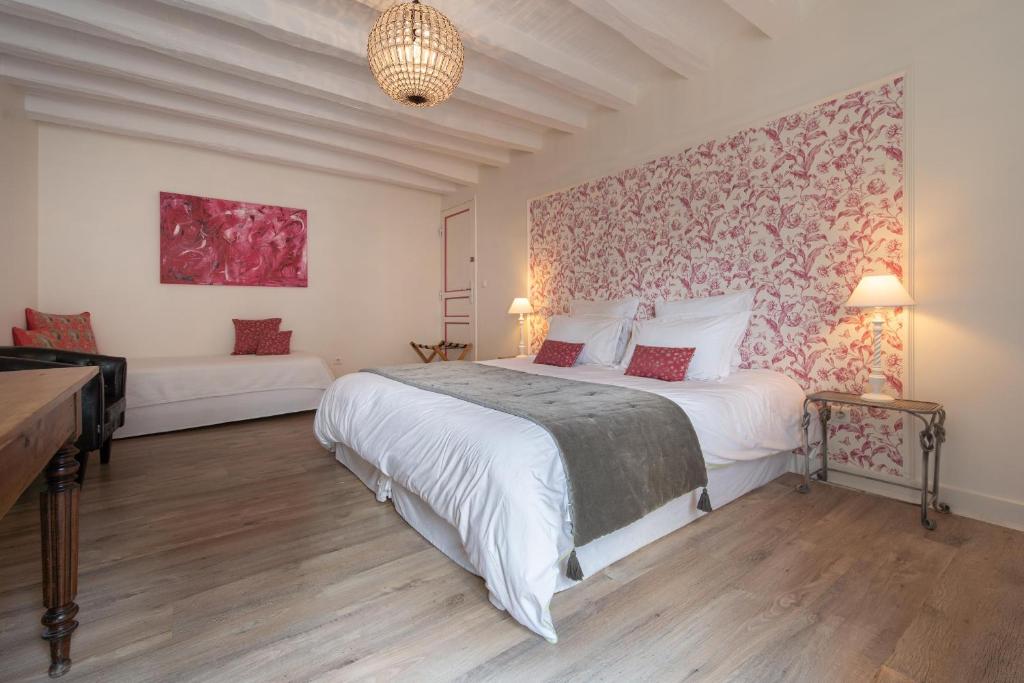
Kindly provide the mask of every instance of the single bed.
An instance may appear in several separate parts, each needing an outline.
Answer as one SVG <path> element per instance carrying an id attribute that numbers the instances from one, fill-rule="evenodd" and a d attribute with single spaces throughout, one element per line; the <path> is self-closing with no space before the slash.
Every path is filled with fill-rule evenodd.
<path id="1" fill-rule="evenodd" d="M 114 438 L 123 438 L 316 409 L 334 376 L 322 358 L 312 354 L 296 351 L 286 355 L 226 355 L 191 357 L 129 358 L 126 385 L 126 417 L 124 427 L 117 431 Z"/>
<path id="2" fill-rule="evenodd" d="M 547 640 L 558 640 L 548 607 L 553 594 L 577 583 L 565 577 L 565 565 L 572 548 L 566 476 L 554 441 L 545 429 L 528 420 L 369 373 L 353 373 L 336 380 L 325 394 L 316 417 L 316 437 L 384 501 L 391 498 L 400 516 L 454 561 L 485 579 L 492 603 Z M 803 390 L 790 378 L 771 370 L 741 370 L 717 382 L 669 382 L 623 375 L 623 369 L 590 365 L 565 368 L 534 364 L 530 359 L 516 358 L 485 363 L 514 370 L 649 391 L 670 399 L 686 411 L 698 436 L 708 472 L 708 491 L 716 508 L 786 472 L 799 441 Z M 575 549 L 585 577 L 705 514 L 697 509 L 698 491 L 690 492 L 651 512 L 634 523 Z"/>

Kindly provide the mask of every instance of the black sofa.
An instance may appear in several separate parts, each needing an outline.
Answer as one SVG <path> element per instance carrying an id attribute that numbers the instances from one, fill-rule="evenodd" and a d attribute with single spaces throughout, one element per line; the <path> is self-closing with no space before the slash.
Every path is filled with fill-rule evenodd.
<path id="1" fill-rule="evenodd" d="M 82 433 L 75 445 L 80 451 L 77 457 L 80 466 L 78 476 L 79 484 L 84 480 L 89 453 L 99 449 L 101 463 L 108 463 L 111 455 L 111 443 L 114 432 L 125 423 L 125 390 L 127 361 L 123 358 L 55 349 L 31 347 L 0 346 L 0 371 L 54 368 L 73 366 L 97 366 L 101 372 L 83 388 L 83 410 Z"/>

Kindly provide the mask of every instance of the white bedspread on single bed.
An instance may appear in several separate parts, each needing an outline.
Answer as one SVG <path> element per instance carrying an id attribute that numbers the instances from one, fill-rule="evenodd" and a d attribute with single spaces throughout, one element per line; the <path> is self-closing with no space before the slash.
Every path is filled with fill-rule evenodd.
<path id="1" fill-rule="evenodd" d="M 129 409 L 189 400 L 289 389 L 326 389 L 335 378 L 322 358 L 308 353 L 294 351 L 287 355 L 226 355 L 191 357 L 129 358 L 126 385 L 126 404 Z"/>
<path id="2" fill-rule="evenodd" d="M 557 639 L 549 608 L 558 580 L 559 563 L 571 550 L 565 474 L 554 441 L 544 429 L 527 420 L 368 373 L 354 373 L 338 378 L 325 394 L 314 422 L 317 436 L 328 449 L 339 443 L 347 445 L 375 468 L 424 501 L 439 516 L 456 529 L 470 561 L 484 579 L 493 598 L 523 625 L 553 642 Z M 652 391 L 673 400 L 689 414 L 709 466 L 757 458 L 799 446 L 799 424 L 804 394 L 795 381 L 769 370 L 738 371 L 723 381 L 671 383 L 625 376 L 622 370 L 593 366 L 562 368 L 532 364 L 529 359 L 509 359 L 487 363 L 524 371 Z"/>

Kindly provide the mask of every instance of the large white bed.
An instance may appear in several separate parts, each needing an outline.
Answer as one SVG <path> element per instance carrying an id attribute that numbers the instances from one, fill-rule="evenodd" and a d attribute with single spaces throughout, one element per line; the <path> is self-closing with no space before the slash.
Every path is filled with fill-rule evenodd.
<path id="1" fill-rule="evenodd" d="M 555 442 L 545 429 L 528 420 L 369 373 L 354 373 L 337 379 L 325 394 L 316 417 L 316 437 L 382 500 L 391 499 L 403 519 L 454 561 L 484 578 L 494 604 L 552 643 L 558 640 L 549 608 L 553 594 L 577 583 L 565 577 L 565 561 L 573 548 L 565 473 Z M 709 477 L 708 490 L 713 506 L 719 507 L 779 476 L 789 468 L 792 450 L 799 446 L 803 391 L 792 379 L 771 370 L 740 370 L 719 381 L 668 382 L 624 375 L 623 369 L 590 365 L 565 368 L 536 364 L 521 358 L 486 362 L 509 369 L 656 392 L 681 406 L 689 416 L 700 442 Z M 676 499 L 623 528 L 575 549 L 585 577 L 594 573 L 643 546 L 701 517 L 695 491 Z"/>

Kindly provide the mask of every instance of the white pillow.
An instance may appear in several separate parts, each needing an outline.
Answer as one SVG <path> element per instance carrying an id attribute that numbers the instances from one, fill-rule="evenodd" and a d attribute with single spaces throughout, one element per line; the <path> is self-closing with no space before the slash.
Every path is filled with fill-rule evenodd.
<path id="1" fill-rule="evenodd" d="M 683 348 L 693 347 L 695 351 L 686 375 L 686 380 L 715 380 L 727 377 L 730 373 L 731 358 L 745 333 L 749 320 L 749 311 L 711 317 L 666 319 L 658 318 L 634 322 L 633 334 L 621 365 L 627 368 L 637 345 Z"/>
<path id="2" fill-rule="evenodd" d="M 641 299 L 634 297 L 611 301 L 601 301 L 571 300 L 570 305 L 570 315 L 575 316 L 614 318 L 626 319 L 627 323 L 623 325 L 620 334 L 619 342 L 614 363 L 620 363 L 626 348 L 629 339 L 632 320 L 636 317 Z"/>
<path id="3" fill-rule="evenodd" d="M 575 317 L 557 315 L 550 318 L 547 339 L 575 343 L 584 343 L 584 347 L 578 360 L 578 364 L 590 364 L 612 366 L 616 364 L 621 329 L 627 325 L 626 321 L 620 318 L 610 318 L 589 316 Z"/>
<path id="4" fill-rule="evenodd" d="M 655 303 L 655 317 L 676 319 L 702 317 L 707 317 L 751 311 L 756 290 L 749 289 L 743 291 L 721 295 L 668 302 L 661 301 Z M 743 361 L 737 346 L 730 360 L 732 368 L 738 368 Z"/>
<path id="5" fill-rule="evenodd" d="M 640 304 L 640 299 L 633 297 L 610 301 L 599 301 L 571 300 L 570 305 L 570 312 L 571 316 L 588 315 L 594 315 L 608 317 L 627 318 L 631 320 L 635 318 Z"/>
<path id="6" fill-rule="evenodd" d="M 622 322 L 613 365 L 617 366 L 621 361 L 627 347 L 631 332 L 632 319 L 608 316 L 592 314 L 582 314 L 575 317 L 587 319 L 618 320 Z"/>
<path id="7" fill-rule="evenodd" d="M 751 311 L 756 290 L 749 289 L 744 291 L 715 296 L 687 299 L 676 301 L 659 301 L 655 303 L 655 317 L 660 318 L 672 316 L 707 317 L 740 312 Z"/>

